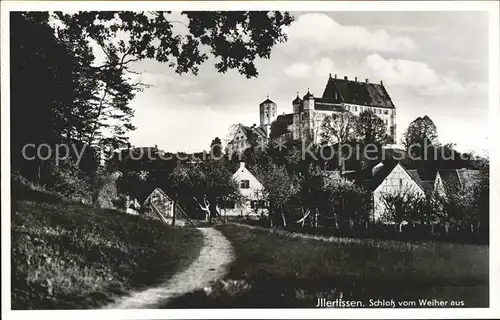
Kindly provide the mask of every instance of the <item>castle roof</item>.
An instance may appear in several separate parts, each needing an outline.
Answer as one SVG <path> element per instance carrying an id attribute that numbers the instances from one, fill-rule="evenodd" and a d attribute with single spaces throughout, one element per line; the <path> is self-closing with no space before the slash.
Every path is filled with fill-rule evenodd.
<path id="1" fill-rule="evenodd" d="M 365 82 L 361 82 L 344 79 L 329 78 L 324 91 L 322 98 L 347 103 L 362 105 L 395 109 L 395 107 L 389 95 L 382 84 L 377 84 Z"/>
<path id="2" fill-rule="evenodd" d="M 303 96 L 303 100 L 308 100 L 310 97 L 314 97 L 313 94 L 310 93 L 309 90 L 308 90 L 307 94 Z"/>
<path id="3" fill-rule="evenodd" d="M 261 106 L 265 104 L 275 104 L 275 102 L 274 102 L 268 98 L 266 100 L 259 104 L 259 106 Z"/>
<path id="4" fill-rule="evenodd" d="M 292 102 L 292 104 L 301 104 L 303 101 L 299 96 L 297 92 L 297 96 Z"/>

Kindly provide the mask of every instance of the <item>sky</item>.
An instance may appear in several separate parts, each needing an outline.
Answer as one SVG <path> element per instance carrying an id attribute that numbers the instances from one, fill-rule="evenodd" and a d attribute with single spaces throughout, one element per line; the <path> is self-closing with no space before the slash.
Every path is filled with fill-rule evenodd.
<path id="1" fill-rule="evenodd" d="M 321 96 L 330 74 L 362 81 L 366 78 L 375 83 L 383 82 L 397 109 L 397 136 L 398 142 L 408 124 L 417 117 L 427 115 L 436 123 L 440 143 L 455 143 L 459 151 L 486 154 L 488 145 L 488 12 L 336 12 L 292 12 L 296 19 L 286 30 L 288 41 L 273 48 L 270 59 L 256 60 L 259 77 L 249 80 L 235 71 L 219 74 L 213 66 L 215 61 L 210 59 L 201 67 L 198 75 L 178 75 L 167 65 L 152 61 L 140 61 L 133 68 L 141 73 L 140 80 L 152 86 L 138 94 L 131 104 L 135 111 L 134 125 L 138 128 L 129 134 L 130 142 L 136 146 L 155 146 L 170 152 L 182 151 L 191 152 L 208 149 L 213 138 L 219 137 L 223 140 L 228 138 L 229 128 L 232 124 L 241 123 L 248 125 L 259 124 L 258 106 L 267 96 L 278 104 L 278 114 L 291 113 L 293 100 L 299 91 L 301 97 L 309 90 L 316 96 Z"/>

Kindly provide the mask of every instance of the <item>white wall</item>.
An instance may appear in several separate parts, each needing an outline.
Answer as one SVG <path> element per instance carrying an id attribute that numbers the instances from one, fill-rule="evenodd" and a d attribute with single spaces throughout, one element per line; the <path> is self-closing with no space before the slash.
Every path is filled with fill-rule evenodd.
<path id="1" fill-rule="evenodd" d="M 384 194 L 393 194 L 405 189 L 409 188 L 413 193 L 421 197 L 425 197 L 425 193 L 400 164 L 398 164 L 379 186 L 374 190 L 373 195 L 373 204 L 374 206 L 372 219 L 376 222 L 378 221 L 387 222 L 383 218 L 386 211 L 387 210 L 383 202 L 383 198 Z"/>
<path id="2" fill-rule="evenodd" d="M 240 187 L 240 192 L 244 199 L 243 203 L 238 205 L 233 209 L 227 209 L 222 211 L 229 216 L 252 216 L 256 217 L 262 213 L 267 214 L 267 209 L 255 209 L 251 208 L 251 200 L 263 200 L 257 195 L 262 192 L 264 188 L 263 186 L 251 172 L 245 167 L 242 161 L 239 168 L 233 175 L 233 179 L 237 182 Z M 249 180 L 249 188 L 241 188 L 241 180 Z"/>

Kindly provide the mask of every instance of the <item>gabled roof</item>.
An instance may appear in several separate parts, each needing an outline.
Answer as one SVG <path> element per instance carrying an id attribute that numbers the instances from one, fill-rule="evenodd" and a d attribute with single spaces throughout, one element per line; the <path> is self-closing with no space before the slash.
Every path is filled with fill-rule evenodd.
<path id="1" fill-rule="evenodd" d="M 363 180 L 363 185 L 369 190 L 374 191 L 385 179 L 394 169 L 398 164 L 400 162 L 396 161 L 388 160 L 381 163 L 383 164 L 380 168 L 375 174 L 374 176 L 364 181 Z"/>
<path id="2" fill-rule="evenodd" d="M 148 196 L 143 203 L 144 204 L 146 204 L 149 200 L 153 194 L 158 193 L 159 193 L 163 196 L 171 200 L 172 200 L 163 190 L 158 187 L 156 187 Z"/>
<path id="3" fill-rule="evenodd" d="M 421 180 L 417 170 L 409 170 L 404 167 L 399 161 L 393 160 L 386 160 L 382 162 L 382 166 L 380 166 L 380 163 L 376 165 L 380 168 L 371 179 L 365 180 L 363 183 L 368 190 L 374 191 L 387 177 L 394 169 L 398 164 L 407 172 L 411 179 L 415 181 L 418 186 L 425 192 L 425 188 L 422 180 Z"/>
<path id="4" fill-rule="evenodd" d="M 389 108 L 394 109 L 395 107 L 391 99 L 384 86 L 380 84 L 378 84 L 340 79 L 329 78 L 326 86 L 324 90 L 322 98 L 347 103 L 377 107 Z"/>
<path id="5" fill-rule="evenodd" d="M 452 170 L 438 170 L 438 173 L 444 185 L 448 187 L 455 188 L 459 188 L 461 187 L 461 183 L 458 175 L 456 170 L 450 169 Z"/>
<path id="6" fill-rule="evenodd" d="M 478 182 L 480 178 L 479 174 L 480 176 L 479 170 L 462 169 L 458 169 L 460 170 L 457 170 L 458 175 L 462 184 L 462 186 L 470 186 Z"/>
<path id="7" fill-rule="evenodd" d="M 461 169 L 442 169 L 437 171 L 441 178 L 442 182 L 448 187 L 456 189 L 461 188 L 472 185 L 478 181 L 479 177 L 479 170 Z"/>
<path id="8" fill-rule="evenodd" d="M 267 138 L 267 136 L 266 134 L 261 127 L 251 127 L 240 124 L 239 125 L 239 126 L 247 138 L 248 139 L 249 139 L 253 136 L 251 135 L 257 135 L 258 137 Z M 230 141 L 232 141 L 235 139 L 233 138 L 234 139 Z"/>
<path id="9" fill-rule="evenodd" d="M 247 171 L 261 186 L 262 184 L 253 172 L 247 167 L 246 168 L 245 162 L 240 162 L 240 166 L 238 168 L 233 174 L 232 176 L 233 178 L 237 176 L 237 174 L 243 170 Z"/>

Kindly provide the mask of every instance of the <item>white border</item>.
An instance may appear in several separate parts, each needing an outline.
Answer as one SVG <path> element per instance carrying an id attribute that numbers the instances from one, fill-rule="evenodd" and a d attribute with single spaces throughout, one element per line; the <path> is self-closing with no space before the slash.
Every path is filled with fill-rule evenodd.
<path id="1" fill-rule="evenodd" d="M 345 318 L 349 317 L 386 319 L 411 317 L 412 318 L 493 318 L 500 317 L 500 305 L 492 303 L 500 301 L 498 286 L 500 282 L 498 251 L 499 235 L 492 229 L 490 235 L 490 308 L 480 309 L 296 309 L 198 309 L 156 310 L 99 310 L 71 311 L 10 311 L 10 169 L 9 94 L 9 11 L 96 10 L 273 10 L 302 11 L 488 11 L 490 16 L 489 27 L 489 113 L 489 133 L 491 168 L 491 207 L 490 226 L 498 226 L 500 221 L 497 214 L 500 210 L 498 198 L 493 195 L 499 195 L 499 155 L 498 145 L 500 119 L 499 100 L 499 58 L 500 54 L 499 45 L 499 3 L 495 1 L 442 1 L 438 2 L 424 1 L 384 1 L 322 2 L 318 1 L 294 2 L 290 1 L 274 2 L 252 1 L 189 2 L 171 1 L 159 2 L 103 1 L 53 2 L 43 1 L 39 2 L 3 1 L 1 5 L 1 104 L 1 139 L 2 153 L 1 164 L 2 212 L 1 217 L 2 233 L 2 318 L 36 318 L 40 319 L 67 318 L 75 319 L 79 318 L 128 319 L 142 318 L 153 319 L 173 318 L 184 319 L 202 318 L 209 319 L 248 318 Z"/>

